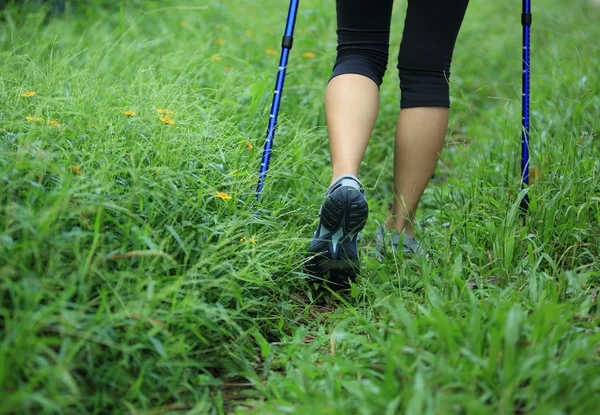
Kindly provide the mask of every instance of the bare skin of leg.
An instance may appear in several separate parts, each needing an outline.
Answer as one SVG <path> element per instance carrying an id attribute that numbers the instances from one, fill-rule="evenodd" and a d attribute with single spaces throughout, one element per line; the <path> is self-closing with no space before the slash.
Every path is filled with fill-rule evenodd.
<path id="1" fill-rule="evenodd" d="M 379 90 L 376 84 L 370 78 L 356 74 L 343 74 L 332 79 L 327 86 L 325 96 L 325 107 L 333 169 L 332 176 L 332 182 L 338 177 L 345 174 L 351 174 L 357 177 L 360 165 L 362 161 L 378 115 L 379 105 Z"/>
<path id="2" fill-rule="evenodd" d="M 433 173 L 443 145 L 448 122 L 448 107 L 420 107 L 403 109 L 398 118 L 396 133 L 394 165 L 395 199 L 390 218 L 386 222 L 386 228 L 401 231 L 405 230 L 408 236 L 413 236 L 412 224 L 419 200 Z M 333 170 L 331 183 L 340 175 L 351 174 L 358 177 L 359 168 L 363 158 L 376 121 L 379 108 L 379 88 L 370 78 L 356 74 L 345 74 L 332 78 L 327 87 L 325 97 L 325 105 Z"/>
<path id="3" fill-rule="evenodd" d="M 395 198 L 390 218 L 386 222 L 386 227 L 391 230 L 406 231 L 407 236 L 414 237 L 412 227 L 418 203 L 434 171 L 443 145 L 448 123 L 448 117 L 449 109 L 445 107 L 419 107 L 402 109 L 397 122 L 394 161 Z"/>

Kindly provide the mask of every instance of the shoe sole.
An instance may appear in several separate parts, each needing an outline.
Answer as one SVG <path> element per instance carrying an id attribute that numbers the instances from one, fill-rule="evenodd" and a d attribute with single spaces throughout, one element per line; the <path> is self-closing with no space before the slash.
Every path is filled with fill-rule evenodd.
<path id="1" fill-rule="evenodd" d="M 309 273 L 322 279 L 329 272 L 327 284 L 334 289 L 347 288 L 350 282 L 354 281 L 359 272 L 359 261 L 357 241 L 358 234 L 364 227 L 368 217 L 368 204 L 363 193 L 355 187 L 343 186 L 327 197 L 321 208 L 320 217 L 320 225 L 309 249 L 310 261 L 306 264 Z"/>

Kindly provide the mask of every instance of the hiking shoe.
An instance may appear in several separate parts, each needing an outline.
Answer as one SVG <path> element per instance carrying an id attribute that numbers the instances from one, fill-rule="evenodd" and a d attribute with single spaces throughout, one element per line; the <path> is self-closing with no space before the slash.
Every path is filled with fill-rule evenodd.
<path id="1" fill-rule="evenodd" d="M 391 237 L 392 252 L 397 253 L 400 245 L 400 240 L 402 240 L 402 252 L 403 256 L 412 256 L 420 253 L 420 245 L 414 238 L 395 230 L 394 231 L 390 231 L 383 225 L 378 228 L 376 235 L 376 243 L 377 249 L 382 259 L 385 253 L 386 237 Z"/>
<path id="2" fill-rule="evenodd" d="M 349 282 L 354 280 L 359 271 L 359 261 L 357 240 L 359 232 L 363 229 L 368 217 L 368 204 L 365 197 L 363 186 L 357 178 L 351 175 L 344 175 L 337 179 L 330 187 L 319 213 L 320 219 L 312 241 L 308 250 L 308 259 L 306 266 L 308 273 L 316 277 L 324 279 L 331 288 L 336 290 L 349 287 Z M 328 273 L 330 278 L 325 278 Z"/>

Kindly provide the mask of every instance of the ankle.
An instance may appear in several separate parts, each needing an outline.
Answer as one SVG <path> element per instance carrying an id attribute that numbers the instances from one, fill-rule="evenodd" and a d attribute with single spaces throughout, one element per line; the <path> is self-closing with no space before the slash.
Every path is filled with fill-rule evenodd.
<path id="1" fill-rule="evenodd" d="M 385 227 L 390 231 L 395 231 L 400 233 L 404 232 L 408 236 L 411 238 L 414 238 L 413 230 L 410 222 L 403 218 L 399 219 L 395 219 L 393 218 L 388 218 L 385 222 Z"/>
<path id="2" fill-rule="evenodd" d="M 363 188 L 362 182 L 358 179 L 355 175 L 347 173 L 339 176 L 334 176 L 329 186 L 328 193 L 337 188 L 341 186 L 350 186 L 355 187 L 362 190 Z"/>
<path id="3" fill-rule="evenodd" d="M 353 178 L 359 181 L 358 176 L 358 172 L 353 170 L 347 169 L 343 169 L 345 170 L 334 170 L 332 173 L 332 177 L 330 182 L 330 186 L 334 183 L 340 178 L 344 176 L 348 176 Z"/>

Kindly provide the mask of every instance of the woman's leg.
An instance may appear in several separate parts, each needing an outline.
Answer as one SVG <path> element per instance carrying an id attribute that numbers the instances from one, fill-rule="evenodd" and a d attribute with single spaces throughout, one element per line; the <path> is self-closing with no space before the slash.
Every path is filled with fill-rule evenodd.
<path id="1" fill-rule="evenodd" d="M 442 107 L 417 107 L 402 109 L 398 118 L 396 130 L 396 139 L 394 155 L 394 173 L 395 195 L 392 216 L 386 223 L 387 228 L 399 231 L 405 230 L 408 236 L 413 237 L 412 223 L 414 219 L 418 203 L 434 171 L 444 141 L 448 118 L 448 108 Z"/>
<path id="2" fill-rule="evenodd" d="M 389 44 L 389 30 L 393 0 L 337 0 L 338 52 L 331 79 L 326 90 L 325 102 L 333 172 L 332 182 L 320 211 L 320 219 L 308 252 L 309 258 L 306 265 L 308 272 L 320 278 L 329 273 L 328 282 L 333 289 L 346 287 L 359 271 L 358 233 L 362 230 L 368 217 L 368 206 L 362 186 L 357 177 L 360 166 L 377 117 L 379 105 L 379 89 L 387 64 Z"/>
<path id="3" fill-rule="evenodd" d="M 378 115 L 379 103 L 379 88 L 370 78 L 356 74 L 343 74 L 332 79 L 327 86 L 325 97 L 325 106 L 333 171 L 331 183 L 337 178 L 345 174 L 350 174 L 358 177 L 359 168 L 362 161 Z"/>
<path id="4" fill-rule="evenodd" d="M 389 34 L 393 0 L 337 0 L 336 5 L 337 15 L 338 53 L 332 76 L 326 90 L 325 105 L 333 172 L 332 182 L 337 178 L 345 174 L 357 175 L 376 120 L 379 108 L 379 86 L 382 81 L 387 64 L 389 44 Z"/>
<path id="5" fill-rule="evenodd" d="M 401 111 L 397 122 L 394 167 L 395 197 L 390 219 L 386 222 L 388 229 L 405 230 L 408 236 L 413 237 L 412 224 L 418 203 L 434 171 L 444 140 L 448 122 L 450 66 L 455 43 L 469 0 L 409 0 L 398 64 L 402 94 Z"/>

